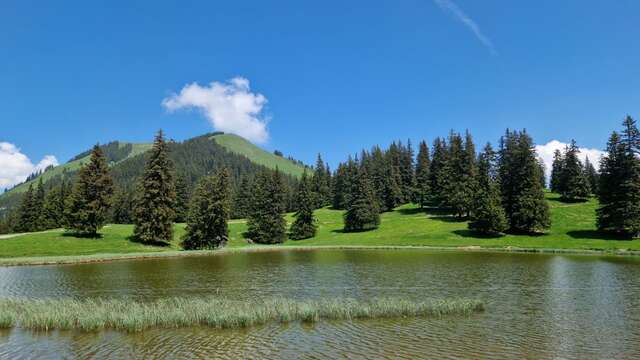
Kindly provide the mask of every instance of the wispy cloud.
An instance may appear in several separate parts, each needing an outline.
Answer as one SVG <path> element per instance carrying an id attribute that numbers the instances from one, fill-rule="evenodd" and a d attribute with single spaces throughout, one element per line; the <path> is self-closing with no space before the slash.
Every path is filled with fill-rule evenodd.
<path id="1" fill-rule="evenodd" d="M 451 0 L 433 0 L 437 6 L 438 6 L 443 10 L 449 13 L 465 25 L 468 29 L 472 31 L 476 38 L 490 51 L 492 55 L 497 55 L 497 51 L 496 51 L 492 42 L 480 29 L 477 23 L 472 19 L 456 4 Z"/>

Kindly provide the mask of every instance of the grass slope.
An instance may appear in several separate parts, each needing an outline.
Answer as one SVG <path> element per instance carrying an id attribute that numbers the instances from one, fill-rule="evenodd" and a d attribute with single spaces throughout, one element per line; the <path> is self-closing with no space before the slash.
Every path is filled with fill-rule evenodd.
<path id="1" fill-rule="evenodd" d="M 584 203 L 563 203 L 557 200 L 556 195 L 548 194 L 548 200 L 551 207 L 552 227 L 548 233 L 542 236 L 510 235 L 498 238 L 483 238 L 475 236 L 467 230 L 467 224 L 452 217 L 419 209 L 413 205 L 401 206 L 394 211 L 382 214 L 380 227 L 373 231 L 354 233 L 342 233 L 342 212 L 325 208 L 316 211 L 319 228 L 316 238 L 299 241 L 287 241 L 284 245 L 269 247 L 320 246 L 392 246 L 469 247 L 506 249 L 510 247 L 540 249 L 587 250 L 600 250 L 604 251 L 627 250 L 640 251 L 640 240 L 631 241 L 608 239 L 595 230 L 595 210 L 597 205 L 594 199 Z M 133 229 L 132 225 L 111 225 L 102 229 L 103 238 L 97 239 L 78 238 L 67 236 L 60 230 L 22 235 L 0 240 L 0 258 L 94 255 L 99 254 L 127 254 L 174 251 L 180 249 L 179 240 L 184 232 L 184 224 L 176 224 L 175 239 L 169 247 L 151 247 L 129 241 Z M 265 248 L 257 245 L 249 245 L 242 235 L 246 230 L 246 223 L 241 220 L 232 220 L 229 225 L 230 229 L 230 240 L 227 246 L 232 249 L 252 247 L 258 249 Z M 291 223 L 291 214 L 286 217 Z"/>
<path id="2" fill-rule="evenodd" d="M 44 173 L 39 177 L 35 179 L 17 186 L 4 194 L 0 194 L 1 197 L 6 194 L 22 193 L 26 191 L 30 184 L 36 185 L 41 178 L 44 184 L 50 179 L 67 171 L 77 171 L 83 164 L 89 160 L 90 156 L 89 155 L 82 158 L 59 165 Z M 151 148 L 152 144 L 133 144 L 132 149 L 126 158 L 121 161 L 145 152 Z M 120 147 L 127 145 L 127 143 L 121 143 Z"/>
<path id="3" fill-rule="evenodd" d="M 241 137 L 233 134 L 220 134 L 212 136 L 212 139 L 231 152 L 245 156 L 254 163 L 273 169 L 277 168 L 284 173 L 297 177 L 301 176 L 305 167 L 290 160 L 273 154 L 264 150 Z"/>

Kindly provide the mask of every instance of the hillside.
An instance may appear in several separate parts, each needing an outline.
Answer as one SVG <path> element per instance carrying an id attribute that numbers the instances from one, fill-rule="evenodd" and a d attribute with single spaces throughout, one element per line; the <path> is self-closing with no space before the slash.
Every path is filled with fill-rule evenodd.
<path id="1" fill-rule="evenodd" d="M 271 169 L 278 169 L 286 174 L 297 177 L 301 176 L 305 168 L 304 166 L 291 160 L 266 151 L 243 138 L 233 134 L 216 134 L 211 137 L 215 142 L 224 147 L 229 151 L 246 157 L 256 164 L 264 166 Z"/>

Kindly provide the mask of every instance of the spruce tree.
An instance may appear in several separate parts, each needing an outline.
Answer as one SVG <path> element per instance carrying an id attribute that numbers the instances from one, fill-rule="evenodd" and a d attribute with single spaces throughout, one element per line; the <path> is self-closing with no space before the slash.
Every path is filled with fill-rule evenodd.
<path id="1" fill-rule="evenodd" d="M 187 250 L 204 249 L 214 249 L 226 245 L 228 238 L 228 221 L 230 217 L 230 177 L 228 169 L 221 169 L 214 175 L 203 177 L 196 188 L 193 199 L 190 206 L 186 230 L 182 244 L 183 248 Z"/>
<path id="2" fill-rule="evenodd" d="M 236 190 L 234 195 L 232 209 L 232 213 L 234 218 L 247 218 L 249 215 L 251 207 L 252 195 L 252 184 L 250 176 L 246 176 L 241 179 L 239 187 Z"/>
<path id="3" fill-rule="evenodd" d="M 416 195 L 416 183 L 414 159 L 414 155 L 410 139 L 406 141 L 408 145 L 404 146 L 399 142 L 400 157 L 399 162 L 399 176 L 401 180 L 400 186 L 401 186 L 402 197 L 401 202 L 403 203 L 407 203 L 413 200 Z"/>
<path id="4" fill-rule="evenodd" d="M 317 155 L 317 160 L 312 179 L 313 189 L 314 194 L 315 198 L 315 207 L 318 208 L 326 206 L 331 203 L 331 177 L 328 168 L 325 163 L 324 163 L 320 154 Z"/>
<path id="5" fill-rule="evenodd" d="M 34 209 L 33 205 L 34 201 L 34 194 L 33 185 L 30 183 L 28 189 L 22 197 L 20 205 L 18 209 L 18 220 L 14 230 L 18 232 L 29 232 L 34 231 L 34 225 L 35 219 L 37 215 L 33 213 Z"/>
<path id="6" fill-rule="evenodd" d="M 382 202 L 378 202 L 376 208 L 382 211 L 391 211 L 403 202 L 403 193 L 401 184 L 402 180 L 397 167 L 393 165 L 393 161 L 391 156 L 389 156 L 385 159 L 383 171 L 382 182 L 380 192 L 382 198 Z M 365 173 L 368 174 L 365 168 Z M 373 188 L 371 190 L 373 193 Z"/>
<path id="7" fill-rule="evenodd" d="M 512 132 L 508 130 L 501 140 L 499 174 L 502 200 L 511 232 L 527 233 L 542 232 L 550 227 L 549 207 L 544 197 L 544 190 L 540 181 L 540 169 L 537 163 L 537 158 L 531 137 L 525 131 L 519 132 Z"/>
<path id="8" fill-rule="evenodd" d="M 291 226 L 289 232 L 289 238 L 295 240 L 307 239 L 315 236 L 317 229 L 316 221 L 313 212 L 313 195 L 310 182 L 305 170 L 298 185 L 296 197 L 297 210 L 294 216 L 294 221 Z"/>
<path id="9" fill-rule="evenodd" d="M 591 194 L 597 194 L 598 188 L 598 173 L 588 157 L 585 158 L 584 171 L 585 175 L 589 188 Z"/>
<path id="10" fill-rule="evenodd" d="M 62 227 L 64 224 L 64 215 L 66 196 L 67 198 L 66 190 L 66 186 L 64 183 L 59 186 L 54 187 L 47 192 L 43 206 L 42 219 L 43 227 L 46 229 L 52 229 Z"/>
<path id="11" fill-rule="evenodd" d="M 640 136 L 634 120 L 628 116 L 623 123 L 624 129 L 621 137 L 616 131 L 612 133 L 607 146 L 607 154 L 601 159 L 598 196 L 599 200 L 599 207 L 597 211 L 597 226 L 599 230 L 612 232 L 622 236 L 634 238 L 640 236 L 640 161 L 637 156 L 640 146 Z"/>
<path id="12" fill-rule="evenodd" d="M 134 204 L 135 206 L 134 192 L 130 189 L 120 188 L 114 194 L 111 218 L 111 221 L 116 224 L 132 224 L 133 222 Z"/>
<path id="13" fill-rule="evenodd" d="M 564 160 L 563 156 L 560 150 L 556 149 L 554 152 L 550 181 L 550 190 L 556 193 L 560 193 L 561 189 L 562 174 L 563 170 Z"/>
<path id="14" fill-rule="evenodd" d="M 466 138 L 464 142 L 459 134 L 451 132 L 449 139 L 449 143 L 448 158 L 444 169 L 447 179 L 444 189 L 444 204 L 451 209 L 459 217 L 463 217 L 469 213 L 475 192 L 476 184 L 476 179 L 475 148 L 473 142 L 469 133 L 466 134 Z"/>
<path id="15" fill-rule="evenodd" d="M 257 175 L 253 182 L 253 199 L 250 213 L 247 222 L 248 229 L 247 234 L 252 241 L 256 243 L 267 244 L 275 244 L 284 242 L 286 239 L 286 221 L 284 218 L 285 209 L 283 200 L 285 191 L 283 179 L 279 171 L 274 171 L 264 170 Z"/>
<path id="16" fill-rule="evenodd" d="M 562 199 L 568 201 L 573 201 L 578 199 L 585 198 L 589 195 L 589 186 L 584 171 L 583 167 L 578 157 L 580 151 L 579 150 L 574 140 L 572 140 L 570 144 L 566 149 L 563 158 L 562 170 L 558 189 Z"/>
<path id="17" fill-rule="evenodd" d="M 434 141 L 432 152 L 430 168 L 430 187 L 431 197 L 434 203 L 435 203 L 439 206 L 444 206 L 446 202 L 446 190 L 448 182 L 450 179 L 447 175 L 447 166 L 449 154 L 448 153 L 446 141 L 444 139 L 437 137 Z"/>
<path id="18" fill-rule="evenodd" d="M 378 228 L 380 221 L 379 210 L 377 206 L 377 202 L 372 190 L 371 182 L 365 168 L 361 168 L 358 172 L 351 201 L 344 215 L 344 231 L 348 232 L 363 231 Z"/>
<path id="19" fill-rule="evenodd" d="M 65 212 L 65 228 L 74 233 L 85 236 L 96 236 L 98 231 L 104 224 L 107 218 L 113 192 L 113 181 L 109 173 L 107 162 L 102 150 L 99 145 L 95 145 L 91 153 L 91 157 L 88 163 L 81 168 L 67 202 Z"/>
<path id="20" fill-rule="evenodd" d="M 162 130 L 157 133 L 152 148 L 149 152 L 147 161 L 143 175 L 139 181 L 134 212 L 134 236 L 141 242 L 150 244 L 160 242 L 169 243 L 173 238 L 173 223 L 175 216 L 174 208 L 176 200 L 176 193 L 173 172 L 173 165 L 169 157 L 167 144 L 164 138 Z"/>
<path id="21" fill-rule="evenodd" d="M 416 198 L 415 200 L 423 209 L 429 201 L 430 187 L 430 159 L 429 150 L 426 142 L 422 141 L 419 145 L 419 150 L 418 152 L 415 170 L 416 186 Z"/>
<path id="22" fill-rule="evenodd" d="M 502 206 L 499 188 L 496 180 L 495 159 L 496 156 L 490 144 L 487 144 L 483 152 L 478 159 L 478 187 L 474 196 L 473 207 L 470 216 L 469 229 L 476 232 L 487 235 L 495 235 L 504 232 L 508 227 L 505 213 Z"/>
<path id="23" fill-rule="evenodd" d="M 45 191 L 41 176 L 38 182 L 34 196 L 32 205 L 33 209 L 33 230 L 38 231 L 45 230 L 46 226 L 44 222 L 43 211 L 45 200 Z"/>
<path id="24" fill-rule="evenodd" d="M 176 194 L 175 213 L 175 217 L 174 221 L 177 223 L 182 223 L 186 222 L 188 216 L 190 203 L 188 186 L 185 177 L 182 175 L 178 175 L 175 182 Z"/>

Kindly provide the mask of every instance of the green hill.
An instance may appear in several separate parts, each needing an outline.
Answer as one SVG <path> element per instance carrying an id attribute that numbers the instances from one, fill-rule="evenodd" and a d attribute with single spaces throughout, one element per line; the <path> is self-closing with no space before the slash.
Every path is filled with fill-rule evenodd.
<path id="1" fill-rule="evenodd" d="M 232 134 L 217 134 L 210 137 L 217 143 L 225 148 L 230 152 L 245 156 L 254 163 L 273 169 L 277 168 L 284 173 L 293 176 L 297 177 L 301 176 L 305 168 L 303 165 L 291 160 L 268 152 L 239 136 Z"/>

